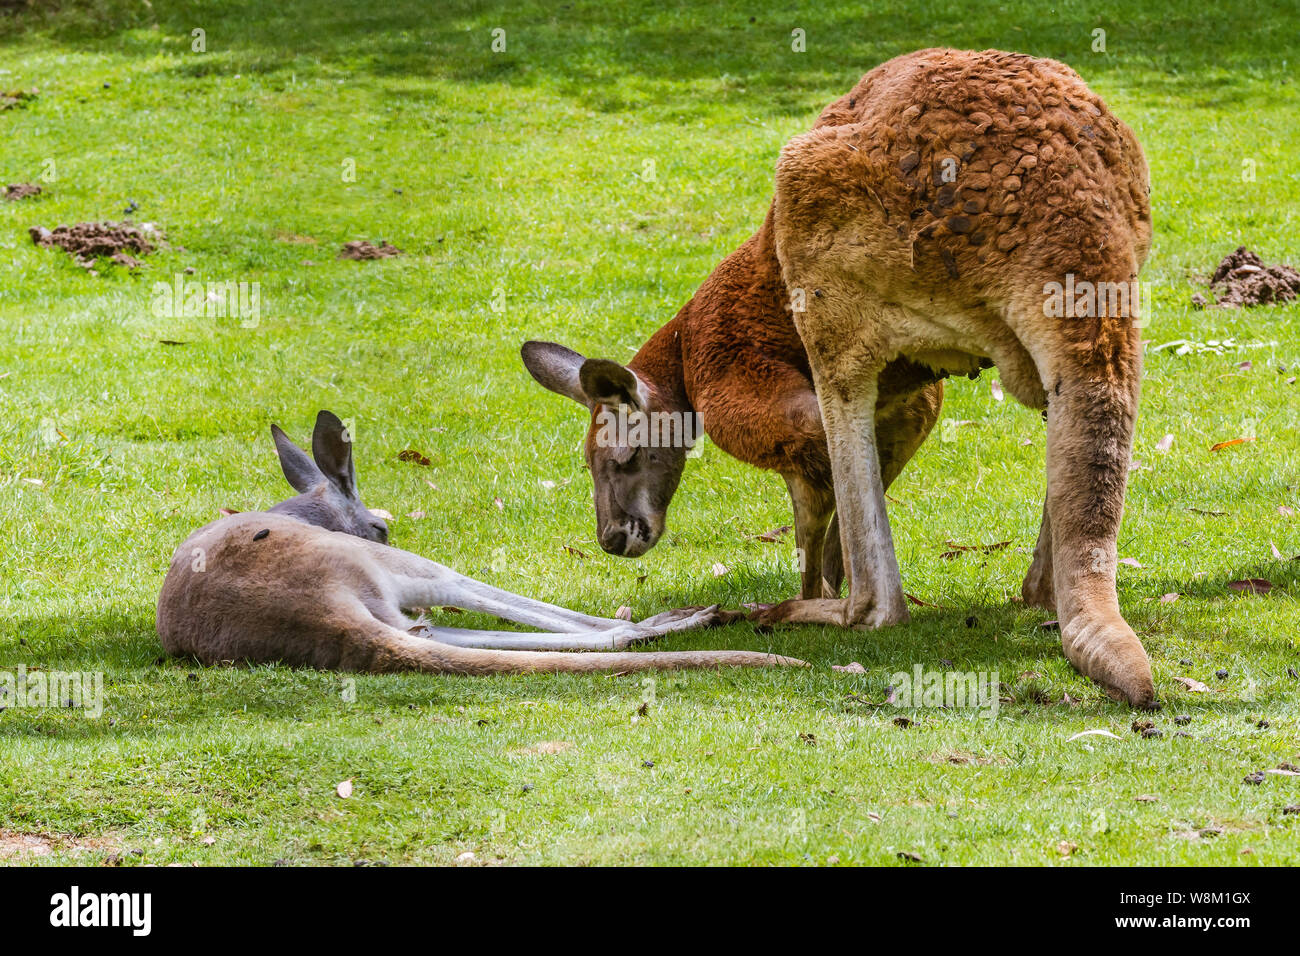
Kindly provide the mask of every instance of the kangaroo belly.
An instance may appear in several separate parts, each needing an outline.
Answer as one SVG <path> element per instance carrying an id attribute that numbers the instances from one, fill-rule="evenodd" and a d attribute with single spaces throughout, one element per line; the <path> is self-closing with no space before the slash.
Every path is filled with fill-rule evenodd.
<path id="1" fill-rule="evenodd" d="M 1084 321 L 1064 321 L 1051 308 L 1050 288 L 1105 281 L 1123 285 L 1134 279 L 1150 241 L 1150 217 L 1145 159 L 1133 135 L 1071 69 L 1053 61 L 994 51 L 925 50 L 889 62 L 868 73 L 849 94 L 827 107 L 813 131 L 790 140 L 778 164 L 773 229 L 786 285 L 809 290 L 810 309 L 794 318 L 820 372 L 850 391 L 857 376 L 899 355 L 942 369 L 984 358 L 995 361 L 1009 393 L 1029 406 L 1042 408 L 1053 367 L 1108 333 L 1104 323 L 1133 317 L 1084 316 Z"/>

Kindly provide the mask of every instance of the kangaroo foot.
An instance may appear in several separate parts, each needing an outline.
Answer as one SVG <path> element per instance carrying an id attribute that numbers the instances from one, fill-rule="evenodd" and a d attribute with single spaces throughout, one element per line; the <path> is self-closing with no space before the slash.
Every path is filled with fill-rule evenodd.
<path id="1" fill-rule="evenodd" d="M 1045 569 L 1036 562 L 1031 567 L 1022 585 L 1022 596 L 1026 605 L 1055 612 L 1055 596 L 1052 573 L 1050 566 Z"/>
<path id="2" fill-rule="evenodd" d="M 753 612 L 749 620 L 766 625 L 785 623 L 820 624 L 863 629 L 873 629 L 907 622 L 911 618 L 906 607 L 872 606 L 855 622 L 852 618 L 848 600 L 836 598 L 806 599 L 796 598 Z"/>
<path id="3" fill-rule="evenodd" d="M 1082 611 L 1062 626 L 1061 635 L 1063 649 L 1068 660 L 1082 673 L 1098 683 L 1111 695 L 1141 709 L 1158 709 L 1148 657 L 1135 633 L 1118 615 L 1089 614 Z"/>

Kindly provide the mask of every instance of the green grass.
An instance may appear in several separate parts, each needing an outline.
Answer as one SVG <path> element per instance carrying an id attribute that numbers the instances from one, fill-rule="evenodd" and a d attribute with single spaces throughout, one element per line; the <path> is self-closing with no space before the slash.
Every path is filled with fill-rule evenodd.
<path id="1" fill-rule="evenodd" d="M 0 25 L 0 88 L 40 88 L 27 108 L 0 112 L 0 179 L 35 182 L 54 160 L 44 198 L 0 207 L 0 512 L 0 667 L 104 671 L 107 709 L 98 721 L 67 710 L 0 711 L 0 831 L 69 835 L 101 848 L 43 860 L 225 863 L 449 862 L 466 851 L 503 863 L 896 863 L 905 851 L 931 864 L 1298 864 L 1300 780 L 1276 775 L 1252 787 L 1242 777 L 1298 756 L 1299 570 L 1300 534 L 1297 445 L 1300 307 L 1194 313 L 1188 300 L 1221 255 L 1244 243 L 1271 260 L 1299 261 L 1300 131 L 1291 4 L 1239 3 L 1229 23 L 1173 2 L 962 5 L 919 3 L 716 4 L 687 13 L 661 3 L 111 3 Z M 1138 133 L 1152 168 L 1155 245 L 1144 275 L 1154 286 L 1151 342 L 1236 340 L 1225 354 L 1150 352 L 1120 553 L 1143 567 L 1120 567 L 1121 607 L 1148 647 L 1162 700 L 1159 740 L 1130 732 L 1135 715 L 1074 673 L 1040 614 L 1013 603 L 1035 539 L 1043 489 L 1043 429 L 1037 415 L 991 397 L 988 379 L 953 382 L 943 416 L 975 423 L 929 441 L 893 489 L 892 521 L 906 589 L 923 600 L 911 625 L 876 634 L 805 628 L 758 635 L 748 624 L 674 638 L 664 646 L 769 648 L 813 661 L 810 671 L 669 674 L 644 687 L 639 677 L 356 677 L 354 703 L 341 675 L 272 668 L 207 669 L 164 658 L 153 630 L 154 601 L 175 544 L 223 507 L 262 508 L 286 496 L 267 431 L 274 420 L 303 440 L 318 407 L 353 421 L 366 503 L 393 512 L 393 543 L 512 589 L 599 614 L 628 603 L 638 617 L 680 604 L 774 602 L 797 590 L 790 544 L 759 544 L 750 535 L 791 521 L 782 483 L 708 448 L 688 469 L 663 542 L 642 560 L 614 560 L 596 547 L 578 410 L 534 385 L 518 363 L 518 343 L 539 336 L 623 361 L 761 221 L 778 148 L 869 68 L 898 52 L 934 44 L 1012 49 L 1069 61 Z M 172 240 L 135 276 L 111 266 L 95 277 L 27 239 L 26 227 L 119 217 L 130 200 Z M 992 722 L 961 710 L 914 710 L 905 730 L 879 702 L 891 673 L 944 660 L 960 670 L 997 671 L 1013 698 Z M 151 286 L 189 267 L 197 280 L 260 282 L 262 322 L 154 317 Z M 386 238 L 406 257 L 367 264 L 334 261 L 341 243 Z M 942 559 L 945 543 L 1013 542 L 1004 551 Z M 1271 595 L 1237 596 L 1225 583 L 1245 576 L 1271 579 Z M 1211 454 L 1209 445 L 1252 430 L 1259 440 Z M 545 740 L 573 744 L 555 754 L 515 753 Z M 396 459 L 411 446 L 433 459 L 428 469 Z M 1215 692 L 1190 694 L 1174 677 L 1205 680 Z M 207 54 L 190 53 L 192 29 L 206 30 Z M 808 53 L 789 51 L 793 28 L 806 30 Z M 490 52 L 495 27 L 506 29 L 507 52 Z M 1096 27 L 1106 29 L 1106 53 L 1091 52 Z M 1091 727 L 1120 736 L 1066 739 Z M 829 669 L 856 659 L 864 676 Z"/>

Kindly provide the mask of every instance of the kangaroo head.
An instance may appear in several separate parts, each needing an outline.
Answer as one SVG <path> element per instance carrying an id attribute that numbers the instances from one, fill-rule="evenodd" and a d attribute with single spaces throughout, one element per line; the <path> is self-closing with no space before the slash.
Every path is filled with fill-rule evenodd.
<path id="1" fill-rule="evenodd" d="M 299 494 L 267 510 L 287 515 L 328 530 L 341 532 L 381 543 L 387 543 L 388 531 L 386 523 L 368 510 L 360 500 L 357 489 L 351 439 L 343 422 L 331 412 L 322 409 L 318 414 L 313 433 L 311 458 L 293 442 L 276 424 L 270 427 L 284 474 L 289 483 Z"/>
<path id="2" fill-rule="evenodd" d="M 584 446 L 584 456 L 593 480 L 598 540 L 603 550 L 617 556 L 638 557 L 655 545 L 665 528 L 667 510 L 684 470 L 687 453 L 695 437 L 693 414 L 669 407 L 664 393 L 651 382 L 638 377 L 631 369 L 610 360 L 590 359 L 556 343 L 529 341 L 521 349 L 524 365 L 539 384 L 588 408 L 591 420 Z"/>

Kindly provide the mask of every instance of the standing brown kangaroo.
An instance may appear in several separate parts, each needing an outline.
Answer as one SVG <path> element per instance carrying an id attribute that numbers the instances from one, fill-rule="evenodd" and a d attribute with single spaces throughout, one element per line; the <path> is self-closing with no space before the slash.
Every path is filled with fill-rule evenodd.
<path id="1" fill-rule="evenodd" d="M 175 552 L 157 604 L 157 631 L 168 653 L 193 656 L 208 664 L 245 660 L 364 672 L 409 670 L 464 674 L 621 671 L 747 666 L 806 665 L 794 659 L 750 651 L 556 653 L 621 648 L 666 634 L 706 626 L 721 619 L 716 608 L 672 610 L 638 623 L 593 617 L 491 587 L 417 555 L 387 546 L 387 525 L 365 508 L 358 495 L 350 440 L 342 422 L 329 411 L 318 414 L 310 458 L 276 426 L 271 427 L 284 475 L 300 494 L 263 512 L 244 512 L 220 519 L 194 532 Z M 487 613 L 548 632 L 524 633 L 423 626 L 404 612 L 446 605 Z"/>
<path id="2" fill-rule="evenodd" d="M 1057 612 L 1065 655 L 1080 671 L 1136 706 L 1152 706 L 1155 696 L 1147 654 L 1119 612 L 1115 583 L 1117 541 L 1138 401 L 1141 359 L 1135 279 L 1151 244 L 1148 170 L 1137 139 L 1068 66 L 1019 54 L 931 49 L 896 58 L 867 73 L 853 90 L 824 109 L 813 130 L 790 141 L 778 161 L 775 197 L 763 230 L 715 274 L 682 314 L 653 337 L 627 369 L 541 344 L 525 346 L 525 362 L 539 381 L 596 409 L 611 403 L 706 407 L 705 431 L 732 435 L 717 443 L 728 450 L 767 442 L 806 461 L 826 453 L 819 439 L 791 446 L 782 441 L 804 401 L 787 343 L 777 360 L 744 363 L 739 382 L 727 376 L 737 338 L 752 336 L 749 310 L 738 324 L 726 308 L 727 289 L 746 289 L 754 262 L 777 258 L 782 282 L 765 286 L 773 301 L 790 301 L 820 413 L 802 411 L 818 439 L 824 426 L 833 486 L 835 516 L 849 580 L 848 599 L 810 595 L 764 612 L 764 620 L 879 627 L 909 620 L 885 507 L 885 487 L 924 437 L 937 413 L 936 392 L 917 391 L 931 378 L 997 365 L 1008 391 L 1025 405 L 1047 412 L 1047 494 L 1035 556 L 1022 590 L 1026 601 Z M 657 536 L 681 467 L 671 456 L 594 449 L 588 436 L 602 542 L 615 552 L 632 546 L 618 537 L 618 514 L 629 514 L 642 552 Z M 901 379 L 906 394 L 903 428 L 881 422 Z M 640 472 L 667 476 L 636 481 L 619 471 L 630 456 Z M 715 322 L 694 320 L 707 289 Z M 788 463 L 787 472 L 802 476 L 818 470 Z M 803 495 L 791 486 L 797 516 Z"/>

